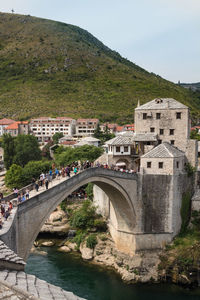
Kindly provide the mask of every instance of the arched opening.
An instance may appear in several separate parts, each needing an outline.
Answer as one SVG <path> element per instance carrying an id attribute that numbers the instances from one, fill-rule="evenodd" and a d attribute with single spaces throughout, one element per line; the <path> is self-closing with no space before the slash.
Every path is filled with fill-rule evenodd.
<path id="1" fill-rule="evenodd" d="M 19 244 L 18 242 L 19 249 L 18 253 L 24 258 L 27 259 L 32 245 L 36 238 L 41 228 L 50 215 L 63 200 L 74 191 L 87 183 L 92 182 L 104 191 L 110 201 L 112 208 L 112 212 L 111 221 L 109 225 L 111 235 L 116 243 L 118 243 L 123 232 L 126 233 L 131 233 L 131 232 L 135 226 L 135 212 L 130 198 L 126 190 L 117 182 L 110 177 L 96 176 L 91 176 L 90 171 L 79 174 L 63 182 L 57 186 L 33 198 L 29 201 L 22 203 L 19 208 L 18 215 L 18 224 L 19 232 L 24 230 L 23 235 L 19 235 Z M 120 237 L 118 234 L 120 231 Z"/>
<path id="2" fill-rule="evenodd" d="M 131 168 L 131 164 L 127 159 L 121 158 L 120 159 L 116 161 L 116 166 L 119 168 L 124 169 L 127 170 L 125 169 L 130 169 Z"/>

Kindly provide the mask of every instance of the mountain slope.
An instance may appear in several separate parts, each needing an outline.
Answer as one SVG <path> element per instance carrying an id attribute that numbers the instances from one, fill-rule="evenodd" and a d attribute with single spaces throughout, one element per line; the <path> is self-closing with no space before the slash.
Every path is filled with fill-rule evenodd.
<path id="1" fill-rule="evenodd" d="M 142 104 L 156 97 L 172 97 L 191 107 L 193 114 L 197 115 L 200 107 L 200 100 L 196 94 L 146 71 L 122 57 L 117 53 L 108 48 L 86 31 L 78 27 L 58 22 L 22 15 L 0 13 L 0 104 L 1 108 L 0 117 L 20 118 L 24 119 L 43 115 L 50 116 L 92 117 L 97 117 L 104 121 L 110 121 L 127 122 L 132 121 L 134 108 L 137 104 L 138 98 Z"/>

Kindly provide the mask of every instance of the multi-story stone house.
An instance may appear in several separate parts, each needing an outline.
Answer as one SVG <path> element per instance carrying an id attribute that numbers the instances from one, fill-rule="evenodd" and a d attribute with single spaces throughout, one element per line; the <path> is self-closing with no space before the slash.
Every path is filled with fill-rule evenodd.
<path id="1" fill-rule="evenodd" d="M 93 135 L 96 129 L 98 124 L 99 124 L 99 120 L 97 119 L 77 119 L 76 124 L 76 136 L 79 137 L 89 136 Z"/>
<path id="2" fill-rule="evenodd" d="M 19 134 L 29 134 L 29 125 L 28 121 L 18 121 L 16 122 L 15 122 L 4 128 L 4 132 L 11 135 L 11 136 L 15 137 Z"/>
<path id="3" fill-rule="evenodd" d="M 157 135 L 157 140 L 159 144 L 163 142 L 167 142 L 172 145 L 176 147 L 184 152 L 188 160 L 193 166 L 197 166 L 197 144 L 196 140 L 190 140 L 190 125 L 191 127 L 189 108 L 183 104 L 171 98 L 157 98 L 145 104 L 140 106 L 135 109 L 135 134 L 148 133 L 153 133 Z"/>
<path id="4" fill-rule="evenodd" d="M 38 141 L 47 142 L 50 140 L 55 133 L 59 132 L 63 133 L 63 136 L 72 136 L 75 132 L 75 126 L 76 122 L 74 119 L 65 117 L 50 118 L 48 117 L 41 117 L 36 119 L 32 119 L 30 122 L 30 130 L 33 135 L 37 137 Z"/>
<path id="5" fill-rule="evenodd" d="M 132 168 L 137 171 L 141 169 L 144 172 L 149 173 L 154 172 L 158 174 L 171 174 L 175 172 L 182 172 L 186 163 L 188 162 L 193 166 L 197 167 L 197 140 L 190 140 L 190 116 L 188 107 L 171 98 L 157 98 L 143 105 L 139 106 L 135 109 L 135 133 L 133 134 L 126 132 L 125 135 L 114 138 L 106 143 L 106 154 L 103 159 L 109 164 L 118 164 L 123 163 L 125 168 Z M 182 163 L 176 161 L 180 155 Z"/>
<path id="6" fill-rule="evenodd" d="M 9 119 L 3 118 L 5 119 L 1 119 L 0 122 L 0 136 L 1 136 L 5 133 L 4 129 L 13 123 L 17 122 L 11 119 Z"/>

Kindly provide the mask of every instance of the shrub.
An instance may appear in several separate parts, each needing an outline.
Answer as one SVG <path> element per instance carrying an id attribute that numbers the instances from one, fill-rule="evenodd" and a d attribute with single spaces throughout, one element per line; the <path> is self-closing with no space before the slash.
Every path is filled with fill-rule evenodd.
<path id="1" fill-rule="evenodd" d="M 102 219 L 95 219 L 94 221 L 94 225 L 97 229 L 99 231 L 106 231 L 107 230 L 107 226 L 106 222 Z"/>
<path id="2" fill-rule="evenodd" d="M 94 226 L 95 212 L 95 208 L 89 200 L 86 200 L 83 204 L 81 208 L 75 211 L 72 215 L 70 219 L 70 225 L 76 228 L 83 229 L 89 228 Z"/>
<path id="3" fill-rule="evenodd" d="M 78 250 L 80 248 L 80 244 L 84 241 L 86 234 L 85 232 L 77 232 L 76 236 L 73 238 L 73 242 L 75 242 L 77 246 Z"/>
<path id="4" fill-rule="evenodd" d="M 12 164 L 10 168 L 7 172 L 5 178 L 5 182 L 8 187 L 12 188 L 16 187 L 19 188 L 23 187 L 23 168 L 21 166 L 14 164 Z"/>
<path id="5" fill-rule="evenodd" d="M 96 234 L 90 234 L 87 239 L 86 242 L 86 246 L 89 248 L 94 249 L 95 245 L 96 247 L 97 241 Z"/>

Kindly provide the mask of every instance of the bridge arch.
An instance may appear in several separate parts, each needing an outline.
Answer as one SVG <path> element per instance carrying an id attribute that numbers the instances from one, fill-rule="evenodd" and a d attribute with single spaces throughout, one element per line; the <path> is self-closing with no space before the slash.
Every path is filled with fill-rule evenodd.
<path id="1" fill-rule="evenodd" d="M 41 228 L 53 210 L 69 195 L 80 187 L 90 182 L 95 184 L 105 192 L 111 202 L 114 209 L 115 218 L 115 224 L 112 224 L 112 230 L 110 230 L 112 237 L 117 244 L 117 232 L 130 232 L 134 229 L 136 221 L 136 216 L 134 206 L 124 183 L 123 179 L 127 177 L 133 179 L 133 175 L 97 168 L 93 168 L 84 171 L 75 176 L 32 198 L 28 201 L 24 202 L 18 206 L 18 229 L 19 233 L 18 240 L 18 254 L 25 259 L 27 259 L 31 248 Z"/>

